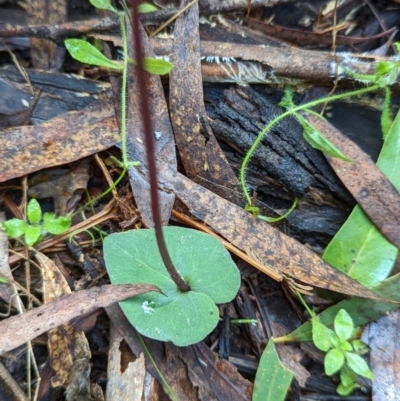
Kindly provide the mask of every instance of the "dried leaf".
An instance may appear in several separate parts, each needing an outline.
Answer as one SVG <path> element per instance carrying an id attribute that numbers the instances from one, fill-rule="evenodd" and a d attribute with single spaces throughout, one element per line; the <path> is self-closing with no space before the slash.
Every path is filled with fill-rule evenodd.
<path id="1" fill-rule="evenodd" d="M 71 212 L 76 204 L 80 199 L 82 195 L 87 188 L 87 184 L 89 179 L 89 170 L 90 160 L 84 159 L 72 170 L 56 168 L 40 172 L 29 179 L 29 183 L 28 196 L 39 199 L 50 197 L 54 199 L 55 214 L 64 216 Z"/>
<path id="2" fill-rule="evenodd" d="M 70 323 L 65 323 L 56 328 L 49 331 L 48 336 L 48 344 L 50 360 L 50 364 L 55 373 L 51 380 L 53 387 L 66 387 L 74 383 L 70 381 L 71 370 L 74 370 L 76 376 L 77 370 L 82 371 L 90 371 L 89 359 L 91 358 L 91 354 L 89 345 L 84 333 L 73 328 Z M 52 260 L 40 252 L 36 252 L 35 257 L 42 268 L 44 297 L 44 303 L 47 304 L 63 295 L 72 293 L 66 280 Z M 74 378 L 79 381 L 80 376 Z M 89 381 L 86 386 L 89 388 Z"/>
<path id="3" fill-rule="evenodd" d="M 131 160 L 142 162 L 141 168 L 129 168 L 129 176 L 137 204 L 145 224 L 149 227 L 153 226 L 152 214 L 148 196 L 150 189 L 147 174 L 147 161 L 143 135 L 142 118 L 140 107 L 140 92 L 136 76 L 136 66 L 130 65 L 128 75 L 129 99 L 128 103 L 127 140 L 128 153 Z M 160 178 L 169 170 L 176 171 L 177 167 L 176 160 L 175 145 L 165 97 L 160 77 L 149 73 L 147 77 L 147 83 L 150 111 L 154 132 L 157 173 Z M 159 190 L 161 219 L 164 226 L 168 223 L 175 198 L 173 194 Z M 153 52 L 144 29 L 140 26 L 142 46 L 146 57 L 154 57 Z M 129 19 L 128 23 L 128 41 L 132 41 L 132 34 Z M 132 43 L 128 47 L 133 48 Z"/>
<path id="4" fill-rule="evenodd" d="M 346 294 L 375 299 L 380 299 L 377 295 L 323 261 L 320 257 L 293 239 L 285 235 L 264 222 L 258 220 L 238 206 L 232 204 L 195 183 L 178 173 L 178 174 L 169 178 L 168 186 L 189 208 L 192 214 L 206 223 L 239 248 L 243 250 L 251 248 L 257 252 L 265 264 L 270 265 L 275 269 L 305 283 L 318 287 L 328 289 Z"/>
<path id="5" fill-rule="evenodd" d="M 77 316 L 90 312 L 100 307 L 105 307 L 130 297 L 150 291 L 158 291 L 157 287 L 149 285 L 106 285 L 100 288 L 97 287 L 64 296 L 48 304 L 43 305 L 20 315 L 11 317 L 0 322 L 0 331 L 2 334 L 2 341 L 0 344 L 0 355 L 19 346 L 35 338 L 41 334 L 66 322 Z"/>
<path id="6" fill-rule="evenodd" d="M 344 184 L 352 194 L 373 223 L 377 226 L 384 236 L 396 246 L 400 249 L 400 194 L 393 186 L 385 175 L 378 169 L 369 156 L 364 153 L 360 148 L 329 123 L 312 115 L 307 117 L 311 124 L 319 130 L 333 143 L 342 150 L 345 155 L 354 161 L 352 164 L 344 161 L 326 156 L 330 164 Z"/>
<path id="7" fill-rule="evenodd" d="M 51 167 L 71 162 L 106 149 L 114 145 L 120 140 L 119 133 L 113 110 L 109 105 L 99 102 L 79 111 L 70 112 L 35 126 L 28 126 L 22 127 L 8 134 L 0 135 L 0 147 L 1 153 L 0 162 L 1 182 L 37 171 L 47 167 Z"/>
<path id="8" fill-rule="evenodd" d="M 198 27 L 198 4 L 196 3 L 185 13 L 179 17 L 176 23 L 174 33 L 175 38 L 172 59 L 174 67 L 170 74 L 170 113 L 176 142 L 187 176 L 196 181 L 202 177 L 201 184 L 207 187 L 212 186 L 212 190 L 230 200 L 233 195 L 232 189 L 239 190 L 239 182 L 214 136 L 205 111 L 200 56 L 200 41 Z M 214 186 L 210 183 L 220 184 Z"/>

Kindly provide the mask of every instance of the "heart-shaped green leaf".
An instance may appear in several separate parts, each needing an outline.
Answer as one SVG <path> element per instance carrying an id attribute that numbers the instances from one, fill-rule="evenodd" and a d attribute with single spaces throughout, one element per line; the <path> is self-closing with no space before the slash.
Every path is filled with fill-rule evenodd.
<path id="1" fill-rule="evenodd" d="M 171 341 L 180 346 L 188 345 L 200 341 L 215 328 L 219 318 L 218 310 L 215 304 L 229 302 L 236 296 L 240 283 L 240 275 L 229 254 L 218 240 L 206 234 L 194 230 L 177 227 L 165 227 L 163 231 L 168 250 L 175 266 L 191 290 L 182 294 L 170 277 L 161 259 L 153 230 L 139 230 L 113 234 L 107 237 L 104 242 L 104 255 L 108 272 L 113 284 L 133 283 L 145 283 L 157 285 L 163 293 L 147 293 L 122 302 L 121 306 L 130 323 L 143 335 L 163 341 Z"/>

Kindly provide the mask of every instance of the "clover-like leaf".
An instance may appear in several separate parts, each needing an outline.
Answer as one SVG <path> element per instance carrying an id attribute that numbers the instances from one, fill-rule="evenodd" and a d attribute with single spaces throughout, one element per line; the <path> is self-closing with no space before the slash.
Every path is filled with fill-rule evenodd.
<path id="1" fill-rule="evenodd" d="M 163 341 L 171 341 L 177 345 L 183 346 L 199 342 L 216 327 L 219 318 L 218 309 L 215 304 L 229 302 L 236 296 L 240 283 L 240 274 L 229 254 L 218 240 L 206 234 L 194 230 L 177 227 L 165 227 L 163 231 L 169 253 L 175 266 L 184 280 L 190 287 L 190 291 L 183 294 L 172 280 L 164 265 L 160 256 L 153 229 L 136 230 L 108 235 L 104 242 L 104 254 L 106 265 L 111 280 L 113 284 L 133 283 L 145 283 L 157 285 L 163 293 L 147 293 L 122 302 L 121 306 L 130 323 L 143 335 Z"/>
<path id="2" fill-rule="evenodd" d="M 65 216 L 56 217 L 54 213 L 45 213 L 43 217 L 43 222 L 42 226 L 43 230 L 49 233 L 54 235 L 58 235 L 63 233 L 65 232 L 70 228 L 71 224 L 71 217 Z"/>
<path id="3" fill-rule="evenodd" d="M 27 206 L 27 217 L 30 223 L 34 225 L 37 225 L 41 220 L 42 216 L 42 212 L 41 207 L 39 203 L 36 199 L 32 198 L 29 202 Z"/>
<path id="4" fill-rule="evenodd" d="M 331 330 L 320 322 L 316 316 L 311 319 L 312 327 L 312 338 L 315 346 L 322 351 L 327 352 L 332 346 L 331 342 L 332 332 Z"/>
<path id="5" fill-rule="evenodd" d="M 325 373 L 329 376 L 333 375 L 341 369 L 344 363 L 345 359 L 345 357 L 343 353 L 340 349 L 334 348 L 330 350 L 329 350 L 324 359 L 324 365 Z"/>
<path id="6" fill-rule="evenodd" d="M 41 230 L 39 227 L 33 226 L 28 225 L 28 226 L 25 232 L 25 236 L 24 239 L 27 246 L 33 246 L 39 239 L 41 234 Z"/>
<path id="7" fill-rule="evenodd" d="M 66 39 L 64 43 L 67 49 L 73 58 L 83 63 L 119 70 L 124 68 L 120 65 L 115 63 L 111 60 L 106 57 L 98 50 L 92 45 L 85 40 L 75 39 Z"/>
<path id="8" fill-rule="evenodd" d="M 8 220 L 1 223 L 1 225 L 8 237 L 13 238 L 17 238 L 24 234 L 25 234 L 26 231 L 28 227 L 28 223 L 26 221 L 14 218 L 9 220 Z"/>
<path id="9" fill-rule="evenodd" d="M 345 352 L 345 356 L 348 366 L 357 374 L 364 377 L 368 378 L 372 380 L 374 377 L 372 373 L 364 359 L 358 355 L 354 353 L 350 352 Z"/>
<path id="10" fill-rule="evenodd" d="M 349 339 L 351 336 L 353 332 L 354 326 L 353 321 L 351 317 L 347 312 L 346 310 L 342 309 L 337 313 L 337 314 L 334 321 L 334 326 L 335 332 L 339 339 L 343 342 Z"/>

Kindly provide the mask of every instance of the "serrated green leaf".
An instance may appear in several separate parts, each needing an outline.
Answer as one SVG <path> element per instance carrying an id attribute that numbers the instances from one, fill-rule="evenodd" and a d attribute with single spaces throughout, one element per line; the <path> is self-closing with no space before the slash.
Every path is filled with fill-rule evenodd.
<path id="1" fill-rule="evenodd" d="M 329 350 L 324 359 L 324 367 L 325 373 L 329 376 L 331 376 L 339 371 L 342 367 L 344 363 L 345 357 L 343 353 L 340 349 L 334 348 L 330 350 Z"/>
<path id="2" fill-rule="evenodd" d="M 180 347 L 200 341 L 215 328 L 219 318 L 218 310 L 214 303 L 226 303 L 234 298 L 240 285 L 240 275 L 229 254 L 218 240 L 206 234 L 194 230 L 177 227 L 165 227 L 163 231 L 168 250 L 174 264 L 192 290 L 186 293 L 181 293 L 166 271 L 160 256 L 155 237 L 154 230 L 138 230 L 108 235 L 104 242 L 104 255 L 108 272 L 113 284 L 134 283 L 145 283 L 157 285 L 163 293 L 147 293 L 122 302 L 121 306 L 130 323 L 143 335 L 163 341 L 171 341 Z"/>
<path id="3" fill-rule="evenodd" d="M 39 240 L 41 233 L 41 229 L 38 227 L 32 226 L 28 226 L 25 233 L 24 239 L 27 246 L 32 246 Z"/>
<path id="4" fill-rule="evenodd" d="M 27 217 L 30 223 L 34 225 L 36 225 L 40 222 L 42 217 L 42 213 L 41 208 L 39 202 L 35 199 L 34 198 L 29 201 L 27 208 Z"/>
<path id="5" fill-rule="evenodd" d="M 121 65 L 117 64 L 110 60 L 106 57 L 93 46 L 86 41 L 78 39 L 65 39 L 64 43 L 67 49 L 73 58 L 81 62 L 86 64 L 100 66 L 104 67 L 118 70 L 122 70 L 123 68 Z"/>
<path id="6" fill-rule="evenodd" d="M 331 340 L 331 330 L 329 329 L 319 321 L 317 317 L 313 317 L 311 320 L 312 328 L 312 336 L 313 342 L 316 347 L 322 351 L 326 352 L 332 347 Z"/>
<path id="7" fill-rule="evenodd" d="M 1 225 L 8 237 L 13 238 L 17 238 L 24 234 L 27 230 L 28 226 L 27 222 L 24 221 L 19 219 L 14 218 L 9 220 L 8 220 L 1 223 Z"/>
<path id="8" fill-rule="evenodd" d="M 289 387 L 294 375 L 293 373 L 284 367 L 281 363 L 278 355 L 275 349 L 273 341 L 270 340 L 261 357 L 258 369 L 257 370 L 252 397 L 252 401 L 284 401 Z"/>
<path id="9" fill-rule="evenodd" d="M 150 3 L 144 2 L 139 5 L 138 10 L 139 13 L 145 13 L 157 11 L 158 9 L 156 6 Z"/>
<path id="10" fill-rule="evenodd" d="M 63 216 L 57 217 L 52 213 L 45 213 L 44 217 L 43 215 L 43 220 L 42 229 L 47 232 L 54 235 L 58 235 L 63 233 L 65 232 L 70 228 L 71 224 L 71 217 L 65 217 Z"/>
<path id="11" fill-rule="evenodd" d="M 346 341 L 347 340 L 351 337 L 354 327 L 353 321 L 350 315 L 343 309 L 341 309 L 336 316 L 334 322 L 334 329 L 336 334 L 342 342 Z"/>
<path id="12" fill-rule="evenodd" d="M 350 369 L 351 369 L 357 374 L 364 377 L 368 378 L 372 380 L 374 376 L 373 375 L 367 364 L 363 358 L 356 354 L 351 352 L 345 352 L 345 355 L 346 361 Z"/>

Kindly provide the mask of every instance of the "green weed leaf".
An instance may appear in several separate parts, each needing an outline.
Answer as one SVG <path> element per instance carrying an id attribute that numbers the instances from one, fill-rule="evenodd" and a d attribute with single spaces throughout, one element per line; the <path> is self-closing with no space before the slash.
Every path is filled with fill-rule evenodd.
<path id="1" fill-rule="evenodd" d="M 356 353 L 360 355 L 367 353 L 369 349 L 367 345 L 362 341 L 358 339 L 355 339 L 351 341 L 352 346 L 355 352 Z"/>
<path id="2" fill-rule="evenodd" d="M 41 229 L 38 227 L 28 225 L 28 226 L 25 232 L 25 236 L 24 239 L 27 246 L 32 246 L 39 240 L 41 233 Z"/>
<path id="3" fill-rule="evenodd" d="M 252 397 L 252 401 L 284 401 L 289 387 L 294 375 L 293 373 L 284 367 L 281 363 L 278 355 L 275 349 L 273 341 L 269 341 L 261 357 L 254 384 L 254 388 Z"/>
<path id="4" fill-rule="evenodd" d="M 340 379 L 343 386 L 348 387 L 354 384 L 355 383 L 356 377 L 355 373 L 345 364 L 340 371 Z"/>
<path id="5" fill-rule="evenodd" d="M 28 227 L 28 223 L 23 220 L 22 220 L 15 218 L 11 219 L 1 223 L 1 225 L 8 237 L 13 238 L 17 238 L 24 234 L 26 234 L 25 233 Z"/>
<path id="6" fill-rule="evenodd" d="M 363 358 L 356 354 L 351 352 L 345 352 L 345 357 L 348 365 L 350 369 L 351 369 L 357 374 L 364 377 L 368 378 L 372 380 L 374 376 L 373 375 L 367 364 Z"/>
<path id="7" fill-rule="evenodd" d="M 316 347 L 322 351 L 326 352 L 330 349 L 332 345 L 331 343 L 332 331 L 320 322 L 316 316 L 311 319 L 312 329 L 312 339 Z"/>
<path id="8" fill-rule="evenodd" d="M 36 225 L 41 222 L 42 214 L 41 208 L 39 202 L 35 199 L 34 198 L 29 201 L 27 208 L 27 217 L 30 223 L 34 225 Z"/>
<path id="9" fill-rule="evenodd" d="M 45 213 L 43 217 L 43 222 L 42 226 L 43 230 L 49 233 L 54 235 L 58 235 L 63 233 L 65 232 L 70 228 L 71 224 L 71 218 L 69 217 L 65 217 L 63 216 L 57 217 L 52 213 Z"/>
<path id="10" fill-rule="evenodd" d="M 352 319 L 348 313 L 343 309 L 341 309 L 336 316 L 334 322 L 334 329 L 337 336 L 339 337 L 340 341 L 344 342 L 350 338 L 353 332 L 354 326 Z"/>
<path id="11" fill-rule="evenodd" d="M 144 13 L 153 12 L 158 10 L 158 8 L 154 5 L 153 4 L 144 2 L 145 3 L 141 3 L 138 8 L 139 13 Z"/>
<path id="12" fill-rule="evenodd" d="M 173 65 L 169 62 L 165 60 L 152 58 L 151 57 L 147 57 L 143 59 L 143 68 L 148 72 L 157 75 L 164 75 L 169 73 L 173 67 Z M 129 61 L 134 64 L 137 65 L 137 61 L 131 58 L 130 57 Z"/>
<path id="13" fill-rule="evenodd" d="M 114 12 L 118 12 L 117 11 L 111 4 L 111 0 L 89 0 L 90 2 L 95 8 L 100 9 L 104 9 L 109 10 Z"/>
<path id="14" fill-rule="evenodd" d="M 351 352 L 353 351 L 353 348 L 351 344 L 347 341 L 343 341 L 340 345 L 339 347 L 342 351 L 346 351 Z"/>
<path id="15" fill-rule="evenodd" d="M 356 389 L 360 386 L 356 385 L 358 384 L 353 382 L 353 383 L 347 386 L 343 385 L 345 384 L 340 383 L 336 390 L 338 394 L 342 396 L 343 397 L 345 397 L 349 395 Z"/>
<path id="16" fill-rule="evenodd" d="M 109 235 L 104 242 L 104 255 L 108 272 L 113 284 L 134 283 L 145 283 L 157 285 L 163 293 L 147 293 L 122 302 L 121 306 L 130 323 L 143 335 L 163 341 L 171 341 L 180 347 L 200 341 L 215 328 L 219 318 L 218 310 L 215 304 L 229 302 L 236 296 L 240 283 L 240 275 L 229 254 L 218 240 L 206 234 L 194 230 L 175 227 L 165 227 L 163 230 L 168 249 L 174 264 L 192 291 L 181 293 L 170 277 L 162 262 L 156 242 L 154 230 L 139 230 Z"/>
<path id="17" fill-rule="evenodd" d="M 118 70 L 122 70 L 124 68 L 110 60 L 106 57 L 93 46 L 86 41 L 78 39 L 65 39 L 64 43 L 67 49 L 73 58 L 81 62 L 86 64 L 100 66 L 104 67 Z"/>
<path id="18" fill-rule="evenodd" d="M 318 130 L 312 125 L 303 117 L 300 114 L 296 113 L 296 116 L 299 120 L 303 127 L 303 135 L 305 139 L 312 147 L 321 151 L 325 153 L 330 156 L 349 162 L 353 161 L 348 158 L 332 143 Z"/>
<path id="19" fill-rule="evenodd" d="M 330 350 L 329 350 L 324 359 L 324 367 L 325 373 L 329 376 L 331 376 L 337 372 L 341 369 L 344 363 L 345 359 L 345 357 L 343 353 L 340 349 L 334 348 Z"/>

